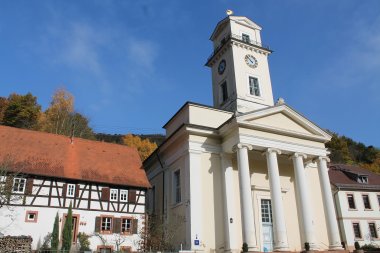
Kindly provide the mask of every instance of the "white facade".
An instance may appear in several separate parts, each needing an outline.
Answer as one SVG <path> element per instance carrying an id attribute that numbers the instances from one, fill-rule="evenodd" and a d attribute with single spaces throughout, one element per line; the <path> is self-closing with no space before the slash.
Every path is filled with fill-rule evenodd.
<path id="1" fill-rule="evenodd" d="M 326 161 L 329 153 L 324 144 L 332 138 L 323 130 L 286 105 L 281 100 L 274 106 L 267 56 L 272 52 L 261 44 L 260 27 L 245 17 L 230 16 L 218 23 L 211 37 L 214 44 L 214 52 L 205 65 L 211 67 L 213 84 L 214 108 L 193 103 L 187 103 L 165 124 L 166 140 L 143 164 L 153 189 L 147 195 L 150 211 L 163 215 L 168 223 L 173 223 L 177 228 L 175 243 L 178 249 L 211 252 L 240 252 L 243 244 L 247 243 L 249 251 L 301 251 L 307 241 L 313 250 L 342 250 L 330 186 Z M 184 217 L 185 222 L 176 223 L 176 217 Z"/>
<path id="2" fill-rule="evenodd" d="M 137 251 L 141 242 L 140 231 L 144 229 L 145 223 L 145 190 L 114 185 L 106 185 L 88 182 L 65 181 L 61 179 L 43 178 L 29 175 L 17 177 L 25 180 L 21 191 L 17 193 L 13 190 L 13 200 L 10 204 L 0 209 L 0 230 L 3 234 L 15 236 L 20 235 L 29 235 L 33 237 L 32 249 L 36 249 L 42 245 L 45 236 L 52 232 L 55 216 L 59 215 L 59 228 L 60 238 L 70 202 L 72 207 L 74 221 L 73 248 L 77 242 L 77 235 L 81 232 L 90 235 L 90 249 L 95 250 L 102 248 L 111 248 L 116 250 L 116 240 L 124 241 L 119 245 L 127 251 Z M 110 218 L 111 228 L 102 229 L 102 217 Z M 5 183 L 7 179 L 3 177 L 1 182 Z M 110 196 L 112 192 L 117 194 Z M 104 238 L 103 242 L 100 237 Z"/>
<path id="3" fill-rule="evenodd" d="M 344 172 L 350 169 L 350 167 L 345 165 L 343 170 L 339 169 L 339 165 L 330 166 L 330 176 L 332 184 L 332 189 L 334 198 L 334 202 L 336 206 L 337 216 L 342 240 L 350 250 L 354 249 L 354 244 L 357 240 L 361 246 L 371 244 L 380 245 L 380 184 L 376 183 L 374 185 L 373 181 L 380 182 L 380 176 L 365 170 L 361 169 L 363 173 L 367 174 L 368 183 L 359 183 L 352 180 L 351 184 L 342 184 L 335 175 L 339 173 L 343 176 L 345 176 Z M 351 180 L 347 177 L 346 179 Z"/>

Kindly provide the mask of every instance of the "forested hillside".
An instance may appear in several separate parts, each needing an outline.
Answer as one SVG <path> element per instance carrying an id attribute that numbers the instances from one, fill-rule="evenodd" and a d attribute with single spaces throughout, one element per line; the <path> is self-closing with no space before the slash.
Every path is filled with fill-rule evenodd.
<path id="1" fill-rule="evenodd" d="M 94 133 L 93 129 L 89 126 L 89 119 L 75 110 L 74 105 L 74 97 L 68 92 L 61 89 L 56 92 L 52 97 L 52 101 L 47 109 L 43 111 L 37 101 L 37 98 L 30 93 L 24 95 L 16 94 L 12 94 L 7 97 L 0 97 L 0 124 L 9 126 L 53 133 L 95 140 L 108 142 L 135 147 L 137 148 L 143 160 L 151 154 L 164 140 L 164 136 L 159 134 L 142 135 L 130 134 L 116 134 Z M 357 142 L 346 136 L 340 136 L 335 133 L 331 133 L 333 139 L 325 145 L 331 150 L 330 158 L 333 163 L 357 164 L 374 172 L 380 173 L 380 152 L 379 148 L 364 145 L 363 143 Z"/>
<path id="2" fill-rule="evenodd" d="M 330 149 L 331 153 L 330 158 L 333 163 L 337 163 L 354 164 L 359 165 L 362 167 L 370 170 L 377 173 L 380 173 L 380 152 L 379 148 L 364 145 L 363 143 L 357 142 L 348 137 L 344 136 L 340 136 L 336 133 L 332 133 L 332 137 L 331 141 L 326 144 L 326 147 Z"/>

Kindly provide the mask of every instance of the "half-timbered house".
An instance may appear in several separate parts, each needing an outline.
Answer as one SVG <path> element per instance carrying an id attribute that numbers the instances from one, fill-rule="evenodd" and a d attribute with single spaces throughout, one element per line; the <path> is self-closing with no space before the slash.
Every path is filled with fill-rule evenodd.
<path id="1" fill-rule="evenodd" d="M 140 232 L 144 229 L 145 219 L 145 193 L 149 184 L 138 153 L 134 148 L 113 144 L 63 136 L 52 134 L 0 126 L 0 162 L 3 173 L 1 177 L 1 185 L 11 187 L 11 191 L 4 206 L 0 210 L 0 231 L 6 235 L 31 235 L 33 239 L 32 248 L 36 249 L 48 233 L 52 232 L 54 220 L 57 213 L 59 217 L 60 237 L 70 203 L 73 210 L 73 245 L 77 244 L 77 238 L 79 231 L 90 235 L 91 250 L 104 250 L 109 253 L 118 246 L 127 251 L 138 251 L 140 239 Z"/>

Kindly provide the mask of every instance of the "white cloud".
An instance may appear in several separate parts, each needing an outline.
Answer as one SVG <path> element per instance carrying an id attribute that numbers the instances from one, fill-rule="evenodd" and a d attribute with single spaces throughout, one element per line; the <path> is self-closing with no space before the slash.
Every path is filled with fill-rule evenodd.
<path id="1" fill-rule="evenodd" d="M 157 46 L 153 43 L 149 41 L 137 39 L 130 39 L 127 47 L 128 57 L 131 61 L 137 64 L 144 69 L 152 72 L 154 69 L 154 63 L 156 59 L 157 55 Z"/>

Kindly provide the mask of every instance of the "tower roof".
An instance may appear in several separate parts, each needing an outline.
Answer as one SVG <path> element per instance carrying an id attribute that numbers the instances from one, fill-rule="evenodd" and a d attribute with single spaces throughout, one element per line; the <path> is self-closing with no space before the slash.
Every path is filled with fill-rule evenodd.
<path id="1" fill-rule="evenodd" d="M 240 24 L 248 27 L 254 29 L 260 30 L 263 28 L 256 23 L 246 17 L 242 16 L 236 16 L 230 15 L 232 16 L 227 16 L 227 17 L 218 22 L 211 36 L 210 35 L 210 39 L 212 42 L 219 33 L 225 27 L 228 22 L 233 21 Z"/>

